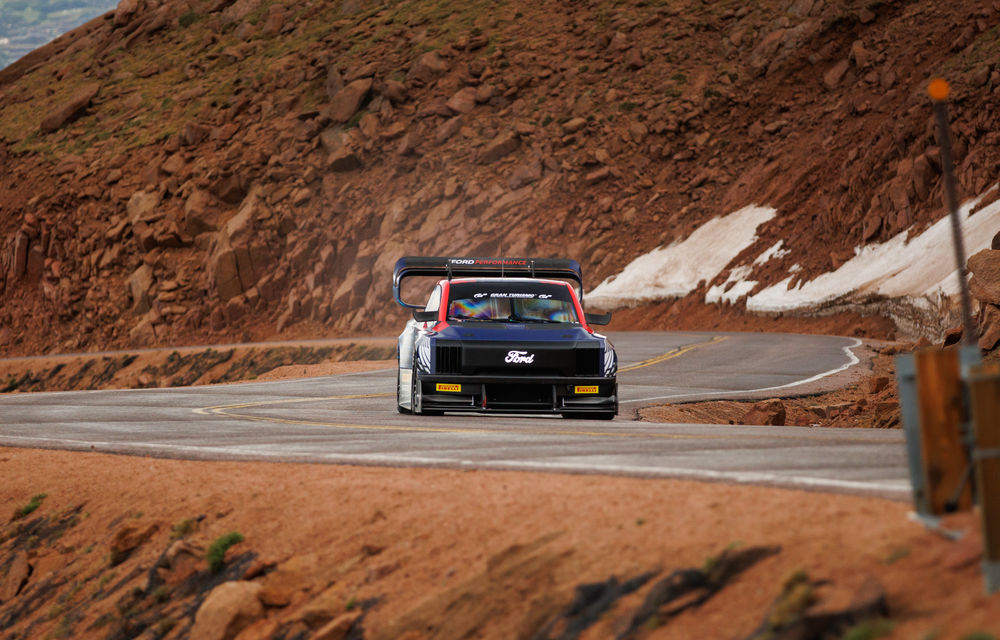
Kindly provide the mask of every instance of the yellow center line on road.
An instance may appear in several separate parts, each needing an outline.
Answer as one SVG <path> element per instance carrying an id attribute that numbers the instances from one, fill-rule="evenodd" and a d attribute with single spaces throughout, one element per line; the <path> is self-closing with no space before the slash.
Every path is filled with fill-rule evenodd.
<path id="1" fill-rule="evenodd" d="M 721 342 L 727 339 L 725 336 L 716 336 L 706 341 L 678 347 L 671 351 L 648 359 L 635 364 L 620 368 L 618 373 L 630 371 L 661 363 L 667 360 L 677 357 L 697 348 Z"/>

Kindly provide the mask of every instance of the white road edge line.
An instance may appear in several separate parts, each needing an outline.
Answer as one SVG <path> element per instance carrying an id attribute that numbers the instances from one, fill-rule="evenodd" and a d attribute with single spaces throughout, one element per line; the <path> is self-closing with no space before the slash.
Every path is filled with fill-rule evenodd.
<path id="1" fill-rule="evenodd" d="M 647 402 L 655 400 L 664 400 L 705 396 L 740 395 L 779 390 L 807 384 L 826 377 L 842 372 L 859 363 L 860 359 L 852 351 L 863 344 L 860 339 L 854 338 L 852 344 L 840 348 L 848 357 L 848 362 L 841 366 L 815 375 L 808 378 L 781 385 L 754 389 L 726 391 L 720 391 L 678 394 L 669 395 L 627 400 L 622 400 L 620 404 L 642 402 Z"/>
<path id="2" fill-rule="evenodd" d="M 735 484 L 775 486 L 789 488 L 853 491 L 908 496 L 912 488 L 907 480 L 875 480 L 871 481 L 843 480 L 763 472 L 702 470 L 671 467 L 642 467 L 615 465 L 598 465 L 551 462 L 497 461 L 482 461 L 447 458 L 433 458 L 378 454 L 345 454 L 277 453 L 265 447 L 254 446 L 240 447 L 192 446 L 171 444 L 94 442 L 66 439 L 7 436 L 0 435 L 0 441 L 11 441 L 27 447 L 41 443 L 64 445 L 78 445 L 78 449 L 115 454 L 123 451 L 155 449 L 160 452 L 170 451 L 189 454 L 224 454 L 232 456 L 252 457 L 264 462 L 268 458 L 280 461 L 291 461 L 296 458 L 315 460 L 319 458 L 331 463 L 385 466 L 471 468 L 519 471 L 601 474 L 714 481 L 722 481 Z"/>

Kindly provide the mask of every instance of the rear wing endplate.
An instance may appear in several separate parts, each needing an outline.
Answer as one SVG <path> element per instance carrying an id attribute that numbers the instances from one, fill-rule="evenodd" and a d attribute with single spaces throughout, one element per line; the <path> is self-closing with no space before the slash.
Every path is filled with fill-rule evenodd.
<path id="1" fill-rule="evenodd" d="M 416 276 L 430 276 L 450 279 L 456 277 L 524 277 L 561 279 L 570 280 L 576 283 L 581 297 L 583 288 L 581 267 L 576 260 L 556 258 L 484 258 L 407 256 L 399 259 L 394 267 L 393 278 L 393 294 L 397 303 L 407 308 L 422 309 L 423 305 L 410 304 L 403 301 L 399 295 L 404 278 Z"/>

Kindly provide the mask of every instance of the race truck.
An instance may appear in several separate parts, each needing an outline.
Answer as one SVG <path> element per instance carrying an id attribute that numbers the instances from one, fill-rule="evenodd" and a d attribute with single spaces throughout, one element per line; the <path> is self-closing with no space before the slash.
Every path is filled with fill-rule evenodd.
<path id="1" fill-rule="evenodd" d="M 617 356 L 609 338 L 593 331 L 593 325 L 607 325 L 611 314 L 585 314 L 582 304 L 583 279 L 580 264 L 570 259 L 424 257 L 403 257 L 394 265 L 393 292 L 396 302 L 413 312 L 398 340 L 397 408 L 403 414 L 440 415 L 445 412 L 514 413 L 558 414 L 570 418 L 613 419 L 618 411 Z M 418 276 L 438 280 L 423 304 L 403 300 L 404 280 Z"/>

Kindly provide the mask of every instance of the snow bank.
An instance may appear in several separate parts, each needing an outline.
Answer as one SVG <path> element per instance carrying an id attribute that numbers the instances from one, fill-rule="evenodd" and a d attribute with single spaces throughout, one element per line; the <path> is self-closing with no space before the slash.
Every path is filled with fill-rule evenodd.
<path id="1" fill-rule="evenodd" d="M 730 272 L 725 282 L 710 287 L 705 296 L 705 303 L 745 301 L 747 309 L 758 312 L 780 312 L 821 308 L 829 304 L 863 304 L 878 300 L 889 300 L 924 314 L 939 311 L 942 303 L 958 294 L 958 278 L 955 266 L 949 217 L 945 216 L 918 236 L 911 238 L 909 229 L 882 243 L 856 248 L 854 257 L 835 270 L 789 288 L 802 268 L 797 264 L 788 269 L 788 278 L 747 298 L 757 284 L 753 270 L 770 260 L 787 256 L 789 252 L 780 241 L 770 247 L 749 264 L 729 266 L 734 257 L 756 241 L 756 228 L 776 215 L 776 209 L 751 205 L 729 215 L 711 220 L 682 241 L 657 249 L 634 260 L 619 274 L 604 281 L 587 296 L 588 302 L 603 309 L 611 309 L 644 301 L 685 296 L 695 290 L 701 281 L 711 281 L 728 266 Z M 964 204 L 959 210 L 967 257 L 989 247 L 993 237 L 1000 229 L 1000 200 L 970 215 L 971 211 L 1000 185 L 995 185 L 979 197 Z"/>
<path id="2" fill-rule="evenodd" d="M 949 216 L 945 216 L 917 237 L 909 241 L 909 232 L 905 231 L 882 244 L 868 245 L 856 251 L 856 255 L 837 270 L 824 274 L 793 289 L 787 289 L 794 275 L 747 299 L 747 308 L 753 311 L 774 312 L 816 307 L 835 300 L 862 302 L 875 296 L 893 299 L 908 298 L 918 305 L 927 305 L 940 298 L 958 295 L 958 278 L 954 257 Z M 1000 200 L 969 216 L 969 212 L 987 195 L 998 187 L 994 186 L 982 196 L 963 205 L 959 211 L 967 256 L 989 247 L 992 238 L 1000 229 Z"/>
<path id="3" fill-rule="evenodd" d="M 723 217 L 714 218 L 699 228 L 686 239 L 654 250 L 634 260 L 620 274 L 608 278 L 586 296 L 589 305 L 605 309 L 610 309 L 650 300 L 685 296 L 695 289 L 701 281 L 711 281 L 742 251 L 756 241 L 756 228 L 776 215 L 774 208 L 751 205 Z"/>

